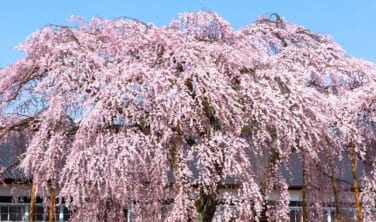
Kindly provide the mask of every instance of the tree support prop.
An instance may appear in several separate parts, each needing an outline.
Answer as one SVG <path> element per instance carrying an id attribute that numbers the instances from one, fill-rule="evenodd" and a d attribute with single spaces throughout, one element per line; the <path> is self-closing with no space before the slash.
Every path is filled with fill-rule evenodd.
<path id="1" fill-rule="evenodd" d="M 356 210 L 358 222 L 363 222 L 362 218 L 361 207 L 360 198 L 360 194 L 359 190 L 358 181 L 356 173 L 356 160 L 354 146 L 352 140 L 350 140 L 349 147 L 351 162 L 352 171 L 353 181 L 354 192 L 356 205 Z"/>
<path id="2" fill-rule="evenodd" d="M 49 222 L 53 222 L 54 220 L 54 215 L 55 199 L 55 188 L 53 184 L 51 184 L 50 187 L 50 191 L 49 208 Z"/>
<path id="3" fill-rule="evenodd" d="M 33 222 L 35 213 L 35 200 L 36 196 L 35 198 L 36 193 L 35 182 L 33 178 L 32 183 L 31 194 L 29 213 L 29 222 Z"/>

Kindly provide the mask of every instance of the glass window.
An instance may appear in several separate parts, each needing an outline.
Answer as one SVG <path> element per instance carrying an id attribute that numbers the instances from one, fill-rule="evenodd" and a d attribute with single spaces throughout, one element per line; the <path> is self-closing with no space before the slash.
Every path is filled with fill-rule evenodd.
<path id="1" fill-rule="evenodd" d="M 302 216 L 302 209 L 300 208 L 290 208 L 289 217 L 290 215 L 290 222 L 301 222 Z"/>
<path id="2" fill-rule="evenodd" d="M 35 209 L 35 213 L 34 217 L 35 221 L 47 221 L 49 216 L 49 208 L 44 209 L 44 207 L 42 206 L 36 206 Z M 60 206 L 56 206 L 54 212 L 54 221 L 59 221 Z"/>
<path id="3" fill-rule="evenodd" d="M 23 221 L 25 218 L 25 207 L 22 205 L 11 205 L 7 206 L 1 206 L 0 209 L 0 221 Z"/>
<path id="4" fill-rule="evenodd" d="M 357 218 L 355 209 L 351 208 L 346 208 L 348 209 L 344 209 L 340 212 L 342 212 L 342 216 L 344 220 L 344 221 L 349 222 L 353 222 L 357 221 Z"/>
<path id="5" fill-rule="evenodd" d="M 9 206 L 9 220 L 14 221 L 19 221 L 23 219 L 24 213 L 24 207 L 22 206 Z"/>
<path id="6" fill-rule="evenodd" d="M 64 210 L 63 213 L 63 217 L 64 221 L 68 221 L 70 217 L 70 210 L 69 212 L 68 208 L 64 207 L 63 210 Z"/>
<path id="7" fill-rule="evenodd" d="M 34 220 L 37 221 L 43 221 L 45 219 L 44 216 L 44 208 L 41 206 L 37 206 L 35 207 Z"/>
<path id="8" fill-rule="evenodd" d="M 0 219 L 3 220 L 9 220 L 8 216 L 9 214 L 9 210 L 8 206 L 1 206 L 0 209 Z"/>

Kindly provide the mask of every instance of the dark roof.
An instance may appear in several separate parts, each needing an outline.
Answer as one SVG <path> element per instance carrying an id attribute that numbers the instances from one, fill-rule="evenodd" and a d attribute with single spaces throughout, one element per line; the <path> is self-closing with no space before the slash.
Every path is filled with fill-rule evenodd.
<path id="1" fill-rule="evenodd" d="M 0 173 L 2 168 L 6 170 L 0 175 L 0 179 L 5 180 L 19 180 L 26 179 L 22 171 L 18 168 L 19 164 L 19 158 L 22 153 L 19 149 L 11 148 L 13 147 L 5 144 L 0 144 Z M 283 164 L 281 171 L 284 178 L 286 178 L 288 184 L 290 188 L 300 188 L 302 185 L 302 165 L 301 160 L 296 152 L 290 158 L 288 162 Z M 348 157 L 345 154 L 342 161 L 335 160 L 336 168 L 337 169 L 336 176 L 338 182 L 343 183 L 343 185 L 351 185 L 352 183 L 351 163 Z M 195 165 L 196 159 L 190 163 L 190 167 L 195 178 L 199 178 L 199 171 Z M 234 180 L 234 178 L 227 176 L 224 181 L 224 185 L 239 185 L 239 182 Z M 357 169 L 358 180 L 362 174 L 364 170 L 364 166 L 358 160 Z M 170 183 L 174 183 L 173 172 L 170 170 L 168 173 L 168 178 Z M 323 176 L 326 176 L 330 179 L 329 174 Z"/>
<path id="2" fill-rule="evenodd" d="M 5 144 L 0 144 L 0 167 L 2 174 L 0 174 L 0 179 L 13 179 L 11 180 L 25 179 L 25 177 L 21 170 L 18 168 L 19 162 L 18 157 L 19 159 L 20 155 L 17 150 L 12 148 L 12 147 Z"/>
<path id="3" fill-rule="evenodd" d="M 302 162 L 298 155 L 299 154 L 294 153 L 290 158 L 288 162 L 282 165 L 282 173 L 290 187 L 294 188 L 298 188 L 302 187 L 303 176 L 302 167 Z M 353 181 L 353 177 L 352 173 L 351 162 L 348 156 L 344 154 L 340 161 L 338 157 L 333 159 L 335 166 L 336 179 L 339 185 L 348 186 L 352 187 Z M 357 171 L 358 183 L 362 184 L 361 183 L 361 176 L 363 175 L 365 168 L 364 164 L 361 161 L 357 161 Z M 321 179 L 326 179 L 330 180 L 330 174 L 323 170 L 320 175 L 321 175 Z M 324 166 L 329 164 L 327 160 L 322 159 Z M 318 167 L 317 170 L 321 170 Z"/>

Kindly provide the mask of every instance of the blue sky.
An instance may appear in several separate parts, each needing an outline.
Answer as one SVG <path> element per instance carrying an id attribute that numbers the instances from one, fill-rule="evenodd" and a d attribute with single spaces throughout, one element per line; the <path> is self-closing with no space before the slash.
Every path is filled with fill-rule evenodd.
<path id="1" fill-rule="evenodd" d="M 153 23 L 157 25 L 165 25 L 182 11 L 196 11 L 202 9 L 209 9 L 214 11 L 231 23 L 235 29 L 253 22 L 259 16 L 274 12 L 278 13 L 289 21 L 301 25 L 314 32 L 329 34 L 346 50 L 349 55 L 371 61 L 376 63 L 376 8 L 376 0 L 264 0 L 165 0 L 131 0 L 75 0 L 10 0 L 1 2 L 0 7 L 0 67 L 7 66 L 23 56 L 20 52 L 16 51 L 14 47 L 25 39 L 29 34 L 48 24 L 69 24 L 67 20 L 72 14 L 79 14 L 88 20 L 95 16 L 111 19 L 122 16 L 134 17 L 147 23 Z"/>

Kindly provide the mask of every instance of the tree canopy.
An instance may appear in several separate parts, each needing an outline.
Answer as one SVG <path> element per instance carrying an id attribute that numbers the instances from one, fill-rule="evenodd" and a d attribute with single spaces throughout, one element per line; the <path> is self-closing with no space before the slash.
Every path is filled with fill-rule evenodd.
<path id="1" fill-rule="evenodd" d="M 253 220 L 266 212 L 268 219 L 288 219 L 288 184 L 281 170 L 296 153 L 304 162 L 308 184 L 313 190 L 322 172 L 316 169 L 327 165 L 322 159 L 323 154 L 329 153 L 335 157 L 345 155 L 351 142 L 358 159 L 369 165 L 361 179 L 364 183 L 363 200 L 364 216 L 371 217 L 366 209 L 374 205 L 375 173 L 373 159 L 375 144 L 375 69 L 373 64 L 348 56 L 329 36 L 312 33 L 303 27 L 289 23 L 275 14 L 258 18 L 256 22 L 235 31 L 230 24 L 213 12 L 200 11 L 193 13 L 183 13 L 166 26 L 160 27 L 124 17 L 114 20 L 95 18 L 88 22 L 76 17 L 76 27 L 49 25 L 32 34 L 19 47 L 27 56 L 0 71 L 0 137 L 4 141 L 19 133 L 26 135 L 27 147 L 21 166 L 26 175 L 33 177 L 39 194 L 45 197 L 49 196 L 49 186 L 57 187 L 61 198 L 72 211 L 72 221 L 93 220 L 117 221 L 126 217 L 124 209 L 129 210 L 136 221 L 156 221 L 163 205 L 163 221 L 190 221 L 196 219 L 209 222 L 214 215 L 217 203 L 237 205 L 235 217 L 245 220 Z M 237 184 L 237 195 L 224 195 L 219 191 L 228 184 Z M 320 197 L 312 191 L 311 200 L 317 211 L 321 205 Z M 272 190 L 280 191 L 273 204 L 269 200 Z M 235 212 L 223 212 L 229 217 Z"/>

